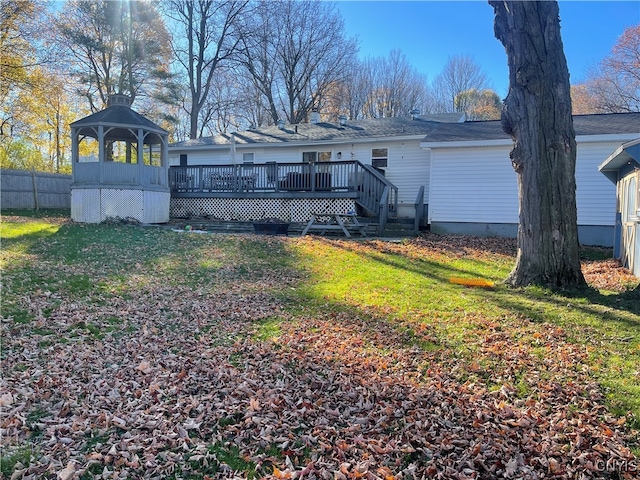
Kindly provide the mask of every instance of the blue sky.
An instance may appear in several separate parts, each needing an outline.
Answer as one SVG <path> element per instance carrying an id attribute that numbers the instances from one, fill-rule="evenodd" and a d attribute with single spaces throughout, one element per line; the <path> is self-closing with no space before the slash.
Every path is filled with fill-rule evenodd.
<path id="1" fill-rule="evenodd" d="M 336 6 L 344 18 L 347 35 L 359 37 L 361 57 L 387 55 L 394 47 L 402 50 L 411 64 L 431 81 L 442 69 L 451 55 L 471 55 L 488 75 L 492 82 L 492 86 L 501 97 L 505 97 L 508 89 L 508 71 L 506 55 L 503 47 L 493 34 L 493 8 L 485 1 L 394 1 L 338 0 Z M 584 79 L 587 69 L 596 64 L 608 54 L 625 27 L 640 24 L 640 1 L 559 1 L 561 32 L 572 83 L 578 83 Z"/>

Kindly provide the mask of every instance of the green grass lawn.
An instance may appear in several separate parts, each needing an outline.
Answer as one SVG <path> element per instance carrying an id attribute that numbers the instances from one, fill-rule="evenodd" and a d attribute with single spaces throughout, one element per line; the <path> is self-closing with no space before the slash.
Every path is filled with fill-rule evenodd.
<path id="1" fill-rule="evenodd" d="M 483 334 L 490 330 L 498 330 L 515 345 L 537 345 L 544 332 L 558 326 L 571 344 L 578 345 L 589 353 L 586 364 L 594 378 L 604 386 L 611 409 L 618 415 L 629 414 L 635 428 L 640 428 L 640 291 L 636 283 L 629 283 L 623 292 L 599 291 L 593 288 L 582 291 L 560 292 L 534 287 L 514 290 L 501 284 L 514 264 L 514 257 L 502 255 L 460 257 L 441 255 L 430 258 L 408 245 L 391 251 L 317 239 L 311 245 L 303 244 L 312 280 L 303 287 L 307 297 L 318 301 L 329 300 L 334 306 L 345 305 L 384 313 L 390 322 L 409 329 L 429 329 L 443 357 L 460 356 L 476 361 L 484 341 Z M 495 282 L 495 288 L 468 288 L 448 282 L 451 277 L 484 278 Z M 602 250 L 585 250 L 584 256 L 598 256 Z"/>
<path id="2" fill-rule="evenodd" d="M 463 391 L 474 389 L 490 396 L 505 394 L 515 406 L 549 403 L 556 407 L 564 402 L 568 412 L 581 411 L 579 399 L 553 399 L 556 386 L 567 391 L 575 385 L 597 385 L 594 402 L 605 406 L 594 423 L 619 426 L 627 446 L 638 454 L 640 422 L 640 288 L 627 278 L 616 288 L 561 292 L 538 288 L 512 289 L 501 284 L 515 261 L 511 251 L 495 247 L 504 242 L 476 241 L 468 248 L 460 237 L 451 244 L 434 236 L 399 243 L 342 241 L 315 237 L 294 238 L 185 234 L 161 228 L 115 225 L 81 225 L 68 222 L 64 215 L 27 216 L 26 212 L 3 212 L 2 231 L 2 373 L 16 383 L 33 370 L 43 369 L 61 351 L 83 358 L 82 349 L 128 344 L 139 336 L 154 335 L 166 348 L 167 358 L 153 357 L 166 369 L 187 350 L 195 350 L 206 342 L 208 355 L 224 355 L 215 363 L 248 375 L 257 359 L 286 356 L 279 374 L 273 366 L 274 382 L 282 381 L 285 370 L 300 380 L 311 376 L 301 354 L 337 368 L 380 370 L 412 377 L 411 385 L 430 386 L 438 371 Z M 181 478 L 200 478 L 233 463 L 249 477 L 272 470 L 278 474 L 314 458 L 312 443 L 281 439 L 258 447 L 237 440 L 228 444 L 224 432 L 233 432 L 256 421 L 226 405 L 206 436 L 202 426 L 187 448 L 202 440 L 207 447 L 190 453 L 192 473 L 184 466 Z M 28 425 L 7 445 L 0 470 L 8 479 L 15 467 L 45 454 L 52 404 L 65 404 L 59 392 L 51 394 L 61 402 L 41 403 L 13 391 L 9 406 L 25 401 L 23 415 L 30 418 Z M 92 478 L 104 465 L 85 461 L 90 449 L 102 462 L 110 445 L 102 439 L 123 433 L 113 427 L 101 430 L 91 425 L 79 454 L 70 455 L 84 465 L 83 478 Z M 260 399 L 267 387 L 256 386 L 259 376 L 248 382 L 256 399 L 250 409 L 266 416 L 267 401 Z M 450 277 L 482 278 L 495 282 L 494 288 L 471 288 L 451 283 Z M 158 381 L 142 388 L 163 392 L 159 398 L 178 398 Z M 133 349 L 130 353 L 136 376 L 146 369 Z M 585 259 L 607 257 L 601 250 L 586 250 Z M 205 469 L 206 451 L 217 453 Z M 333 382 L 334 373 L 318 373 Z M 68 405 L 82 405 L 81 395 Z M 296 465 L 282 463 L 287 455 Z M 307 438 L 300 423 L 300 438 Z"/>

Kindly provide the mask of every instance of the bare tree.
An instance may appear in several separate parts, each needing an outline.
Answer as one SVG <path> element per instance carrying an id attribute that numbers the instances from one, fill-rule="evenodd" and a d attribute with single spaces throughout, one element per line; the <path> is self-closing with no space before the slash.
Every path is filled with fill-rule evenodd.
<path id="1" fill-rule="evenodd" d="M 345 37 L 343 21 L 331 3 L 315 0 L 286 0 L 282 2 L 281 16 L 284 21 L 281 32 L 282 38 L 277 54 L 285 95 L 280 99 L 288 121 L 294 124 L 306 120 L 312 109 L 319 107 L 327 90 L 334 81 L 344 78 L 344 70 L 355 56 L 357 49 L 356 41 Z"/>
<path id="2" fill-rule="evenodd" d="M 208 100 L 202 110 L 203 120 L 204 125 L 204 115 L 208 116 L 206 124 L 207 126 L 205 132 L 209 135 L 214 135 L 220 133 L 226 133 L 237 130 L 242 126 L 246 126 L 245 112 L 246 108 L 245 92 L 242 83 L 238 81 L 239 76 L 236 70 L 224 68 L 217 71 L 209 93 Z"/>
<path id="3" fill-rule="evenodd" d="M 280 0 L 268 1 L 262 0 L 258 4 L 253 23 L 253 28 L 247 30 L 243 46 L 243 62 L 254 81 L 255 86 L 264 96 L 274 123 L 282 117 L 292 124 L 306 121 L 312 109 L 321 107 L 334 85 L 345 78 L 347 69 L 358 51 L 356 41 L 346 38 L 342 19 L 331 3 L 318 0 Z"/>
<path id="4" fill-rule="evenodd" d="M 456 55 L 449 58 L 441 73 L 435 77 L 432 86 L 432 92 L 436 101 L 436 109 L 439 113 L 443 113 L 459 111 L 464 111 L 464 109 L 458 110 L 456 104 L 456 98 L 462 93 L 466 91 L 473 90 L 481 91 L 489 88 L 489 81 L 487 76 L 472 56 L 466 55 Z"/>
<path id="5" fill-rule="evenodd" d="M 590 91 L 588 85 L 585 83 L 571 85 L 572 113 L 575 115 L 605 113 L 600 107 L 597 97 Z"/>
<path id="6" fill-rule="evenodd" d="M 597 112 L 606 113 L 631 112 L 640 111 L 640 25 L 626 28 L 612 49 L 611 53 L 595 68 L 591 72 L 585 85 L 589 96 L 595 100 Z"/>
<path id="7" fill-rule="evenodd" d="M 256 126 L 260 126 L 264 122 L 260 111 L 264 102 L 270 115 L 271 124 L 276 123 L 281 116 L 278 108 L 279 88 L 279 71 L 277 53 L 281 46 L 282 39 L 279 33 L 282 23 L 279 19 L 279 10 L 280 2 L 258 1 L 252 15 L 247 17 L 246 24 L 241 40 L 242 48 L 241 63 L 246 69 L 252 81 L 251 83 L 245 82 L 245 90 L 251 98 L 256 92 L 263 99 L 259 101 L 254 101 L 250 104 L 258 109 L 251 116 L 257 121 Z"/>
<path id="8" fill-rule="evenodd" d="M 370 95 L 373 90 L 374 74 L 374 68 L 375 59 L 369 58 L 364 60 L 355 59 L 352 63 L 348 65 L 345 71 L 345 77 L 342 82 L 337 83 L 332 92 L 334 94 L 327 98 L 328 103 L 323 108 L 323 112 L 327 111 L 333 118 L 337 118 L 341 113 L 351 119 L 359 119 L 367 117 L 366 108 Z"/>
<path id="9" fill-rule="evenodd" d="M 238 52 L 241 37 L 242 17 L 249 0 L 168 0 L 163 4 L 165 13 L 176 25 L 171 44 L 178 63 L 186 77 L 189 87 L 189 101 L 187 105 L 190 121 L 189 138 L 197 138 L 201 136 L 210 118 L 209 114 L 202 117 L 202 110 L 207 103 L 213 80 L 217 70 L 233 59 Z"/>
<path id="10" fill-rule="evenodd" d="M 538 284 L 560 287 L 574 287 L 586 284 L 580 266 L 575 189 L 576 140 L 571 113 L 571 101 L 568 69 L 560 35 L 559 9 L 556 1 L 532 2 L 489 0 L 495 11 L 495 34 L 507 51 L 510 83 L 502 114 L 503 130 L 512 136 L 515 144 L 510 156 L 517 175 L 520 207 L 517 260 L 507 282 L 515 286 Z"/>
<path id="11" fill-rule="evenodd" d="M 373 118 L 407 116 L 410 111 L 419 107 L 423 104 L 427 93 L 427 80 L 425 76 L 417 72 L 415 68 L 411 66 L 406 57 L 401 51 L 396 49 L 391 51 L 387 57 L 380 57 L 369 62 L 369 70 L 372 77 L 371 83 L 372 88 L 369 94 L 365 107 L 367 111 L 365 115 Z"/>
<path id="12" fill-rule="evenodd" d="M 335 118 L 339 113 L 346 114 L 352 119 L 364 118 L 374 118 L 406 116 L 413 110 L 428 111 L 428 84 L 426 76 L 419 73 L 408 61 L 405 55 L 399 50 L 392 50 L 387 57 L 371 57 L 354 62 L 347 71 L 347 78 L 335 87 L 335 92 L 329 104 L 329 110 L 333 112 Z M 324 106 L 323 112 L 327 110 Z"/>

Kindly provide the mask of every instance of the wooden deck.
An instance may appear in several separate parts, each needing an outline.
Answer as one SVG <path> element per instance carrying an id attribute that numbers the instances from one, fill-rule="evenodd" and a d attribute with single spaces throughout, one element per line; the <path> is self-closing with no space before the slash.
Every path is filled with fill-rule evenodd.
<path id="1" fill-rule="evenodd" d="M 372 167 L 356 161 L 338 161 L 314 163 L 280 163 L 225 165 L 209 165 L 169 167 L 169 184 L 172 198 L 245 198 L 249 199 L 262 198 L 351 198 L 367 210 L 377 215 L 380 209 L 381 201 L 386 198 L 390 211 L 397 211 L 397 188 Z"/>

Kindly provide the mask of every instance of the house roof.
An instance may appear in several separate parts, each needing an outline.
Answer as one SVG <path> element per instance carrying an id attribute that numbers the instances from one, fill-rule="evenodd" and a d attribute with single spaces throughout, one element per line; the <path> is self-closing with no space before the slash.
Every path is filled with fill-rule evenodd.
<path id="1" fill-rule="evenodd" d="M 281 130 L 276 126 L 272 126 L 180 142 L 170 145 L 173 149 L 186 148 L 229 147 L 233 136 L 237 145 L 267 145 L 300 144 L 355 141 L 363 141 L 380 138 L 421 137 L 423 148 L 439 143 L 490 141 L 504 142 L 512 140 L 502 129 L 500 121 L 465 121 L 463 113 L 452 114 L 422 115 L 413 120 L 407 117 L 355 120 L 349 121 L 344 126 L 337 123 L 322 122 L 314 124 L 287 125 Z M 574 129 L 577 136 L 590 136 L 614 134 L 640 134 L 640 113 L 620 113 L 616 114 L 574 115 Z"/>
<path id="2" fill-rule="evenodd" d="M 327 122 L 311 123 L 303 123 L 296 125 L 285 125 L 282 130 L 276 126 L 272 126 L 203 138 L 188 140 L 172 144 L 171 147 L 198 147 L 222 145 L 230 145 L 232 135 L 237 145 L 248 144 L 282 144 L 360 140 L 391 137 L 407 137 L 411 136 L 422 137 L 433 130 L 438 125 L 443 123 L 464 121 L 464 114 L 460 113 L 451 114 L 421 115 L 415 119 L 402 117 L 358 120 L 347 121 L 345 125 Z"/>
<path id="3" fill-rule="evenodd" d="M 512 138 L 504 132 L 500 121 L 495 121 L 486 121 L 466 122 L 458 124 L 448 123 L 440 123 L 433 131 L 428 133 L 423 141 L 423 147 L 431 143 L 500 140 L 508 140 Z M 576 136 L 598 135 L 634 133 L 640 133 L 640 113 L 619 113 L 613 114 L 576 115 L 573 117 Z"/>

